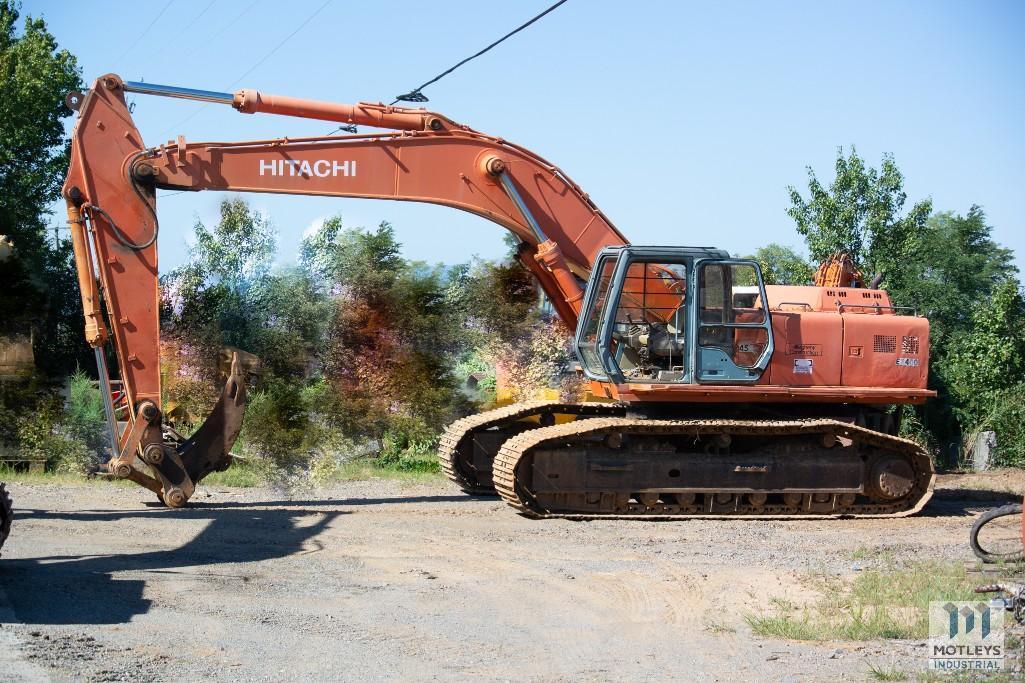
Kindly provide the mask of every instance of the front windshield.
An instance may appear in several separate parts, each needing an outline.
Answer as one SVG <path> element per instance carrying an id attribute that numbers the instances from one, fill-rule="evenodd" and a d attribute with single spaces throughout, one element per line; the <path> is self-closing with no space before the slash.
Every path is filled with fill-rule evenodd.
<path id="1" fill-rule="evenodd" d="M 586 369 L 590 374 L 603 377 L 606 373 L 600 362 L 597 352 L 597 344 L 602 327 L 601 322 L 612 281 L 618 258 L 612 257 L 606 257 L 599 262 L 592 286 L 597 287 L 595 294 L 587 311 L 583 311 L 581 316 L 582 324 L 581 334 L 578 339 L 578 348 L 580 359 Z"/>
<path id="2" fill-rule="evenodd" d="M 614 359 L 626 380 L 667 383 L 684 381 L 685 369 L 685 340 L 687 285 L 687 267 L 684 263 L 662 262 L 634 262 L 628 267 L 620 296 L 615 308 L 612 351 Z"/>

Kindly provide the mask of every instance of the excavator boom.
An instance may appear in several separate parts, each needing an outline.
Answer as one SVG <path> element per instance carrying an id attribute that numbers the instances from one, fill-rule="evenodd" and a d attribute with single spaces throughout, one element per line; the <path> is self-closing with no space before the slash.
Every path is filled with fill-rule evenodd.
<path id="1" fill-rule="evenodd" d="M 114 435 L 110 473 L 154 489 L 169 506 L 184 505 L 200 478 L 231 463 L 229 453 L 241 426 L 245 403 L 245 382 L 237 362 L 212 415 L 188 441 L 170 437 L 162 427 L 160 383 L 156 189 L 247 191 L 403 200 L 441 204 L 482 216 L 515 233 L 521 241 L 519 259 L 535 276 L 568 327 L 575 328 L 590 264 L 603 248 L 628 242 L 563 171 L 527 150 L 425 110 L 364 103 L 353 105 L 311 101 L 244 90 L 232 94 L 129 82 L 109 74 L 97 80 L 88 94 L 71 93 L 67 104 L 78 111 L 71 147 L 71 165 L 63 190 L 71 226 L 88 342 L 96 349 L 101 381 L 109 387 L 104 349 L 109 339 L 113 346 L 124 391 L 121 405 L 108 405 L 108 423 L 127 422 L 129 427 Z M 146 147 L 124 100 L 128 92 L 229 104 L 242 113 L 278 114 L 390 129 L 380 134 L 274 139 L 234 143 L 177 141 Z"/>

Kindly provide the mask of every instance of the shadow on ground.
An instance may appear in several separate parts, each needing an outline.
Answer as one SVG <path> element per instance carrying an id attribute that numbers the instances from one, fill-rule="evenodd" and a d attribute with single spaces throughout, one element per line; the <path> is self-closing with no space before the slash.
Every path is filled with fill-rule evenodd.
<path id="1" fill-rule="evenodd" d="M 318 535 L 338 516 L 348 514 L 337 507 L 432 502 L 463 502 L 473 500 L 471 496 L 416 496 L 385 498 L 239 502 L 193 502 L 183 510 L 169 510 L 156 503 L 144 510 L 90 510 L 76 511 L 16 510 L 16 520 L 60 520 L 102 523 L 120 519 L 167 518 L 171 516 L 186 520 L 207 519 L 211 521 L 192 539 L 180 547 L 134 554 L 58 556 L 0 560 L 0 581 L 18 620 L 27 624 L 120 624 L 148 611 L 151 601 L 143 597 L 146 579 L 114 578 L 113 574 L 126 572 L 194 574 L 203 578 L 203 566 L 227 563 L 247 563 L 279 558 L 316 548 Z M 311 515 L 319 518 L 308 522 Z"/>
<path id="2" fill-rule="evenodd" d="M 1021 495 L 1003 492 L 981 489 L 937 488 L 933 496 L 918 516 L 927 517 L 942 517 L 973 516 L 990 509 L 1002 506 L 1010 502 L 1021 502 Z"/>
<path id="3" fill-rule="evenodd" d="M 171 549 L 120 555 L 86 555 L 0 560 L 0 580 L 18 620 L 27 624 L 108 624 L 123 623 L 149 610 L 150 600 L 143 597 L 146 579 L 114 578 L 112 574 L 123 572 L 173 572 L 185 568 L 202 578 L 202 566 L 226 563 L 248 563 L 288 556 L 306 549 L 332 520 L 345 513 L 281 507 L 274 509 L 248 506 L 197 506 L 184 510 L 50 512 L 38 510 L 19 511 L 18 518 L 64 519 L 83 522 L 162 517 L 177 515 L 189 519 L 209 519 L 210 523 L 198 534 L 182 546 Z M 309 525 L 302 521 L 309 516 L 319 517 Z"/>

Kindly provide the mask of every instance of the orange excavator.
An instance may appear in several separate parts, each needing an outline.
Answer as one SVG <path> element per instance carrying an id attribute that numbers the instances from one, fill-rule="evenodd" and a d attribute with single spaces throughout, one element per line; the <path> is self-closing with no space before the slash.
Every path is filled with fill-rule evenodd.
<path id="1" fill-rule="evenodd" d="M 71 165 L 63 189 L 73 238 L 88 341 L 95 349 L 102 385 L 111 386 L 104 348 L 112 343 L 121 382 L 119 393 L 103 392 L 111 440 L 110 474 L 149 487 L 170 507 L 183 507 L 204 475 L 228 467 L 245 408 L 245 381 L 237 360 L 212 415 L 190 439 L 179 437 L 162 419 L 159 364 L 156 190 L 263 192 L 402 200 L 441 204 L 482 216 L 511 231 L 521 241 L 517 259 L 533 274 L 574 337 L 580 364 L 596 400 L 576 403 L 526 402 L 481 413 L 454 422 L 442 436 L 439 456 L 446 474 L 468 493 L 497 492 L 514 508 L 533 517 L 842 516 L 909 515 L 930 497 L 935 473 L 929 457 L 917 443 L 898 437 L 899 405 L 926 401 L 929 321 L 892 305 L 885 291 L 854 286 L 765 286 L 757 263 L 710 247 L 634 246 L 563 171 L 531 151 L 429 111 L 366 103 L 351 105 L 297 99 L 250 90 L 222 93 L 126 81 L 106 74 L 86 93 L 71 93 L 66 103 L 78 113 L 71 146 Z M 124 101 L 128 92 L 225 104 L 245 114 L 274 114 L 382 129 L 388 132 L 234 142 L 191 142 L 182 137 L 157 146 L 146 146 Z"/>

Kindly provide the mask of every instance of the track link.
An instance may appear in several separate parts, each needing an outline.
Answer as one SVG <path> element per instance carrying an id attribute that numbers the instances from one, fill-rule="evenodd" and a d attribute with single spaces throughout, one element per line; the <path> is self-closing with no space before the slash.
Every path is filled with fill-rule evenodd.
<path id="1" fill-rule="evenodd" d="M 900 517 L 917 513 L 931 497 L 936 473 L 929 455 L 915 442 L 835 420 L 697 420 L 681 421 L 622 418 L 601 418 L 534 429 L 508 439 L 495 458 L 493 473 L 496 490 L 507 503 L 526 516 L 580 519 L 603 518 L 673 519 L 695 517 L 789 518 Z M 803 462 L 831 463 L 868 470 L 871 463 L 886 460 L 906 483 L 908 491 L 889 500 L 881 485 L 869 486 L 865 476 L 857 493 L 849 486 L 843 489 L 764 489 L 750 484 L 759 474 L 750 475 L 745 485 L 737 485 L 750 472 L 764 473 L 770 468 L 737 464 L 725 477 L 735 479 L 700 491 L 688 486 L 687 457 L 706 467 L 720 458 L 731 467 L 737 462 L 759 462 L 765 451 L 786 471 L 789 454 L 812 442 L 822 443 L 821 454 L 809 448 Z M 573 471 L 574 464 L 562 472 L 570 482 L 560 491 L 550 468 L 573 458 L 590 466 L 608 481 L 633 475 L 634 465 L 650 465 L 665 457 L 682 464 L 653 488 L 638 494 L 617 485 L 603 489 L 580 484 L 590 473 Z M 737 456 L 708 450 L 708 443 L 728 444 L 731 438 L 757 443 L 762 450 Z M 650 448 L 660 441 L 706 444 L 704 453 L 674 453 L 672 447 Z M 534 464 L 536 454 L 544 455 L 549 471 Z M 535 473 L 540 481 L 535 488 Z"/>
<path id="2" fill-rule="evenodd" d="M 541 419 L 533 423 L 530 419 L 564 414 L 582 417 L 622 415 L 626 409 L 613 404 L 593 403 L 567 403 L 539 400 L 521 402 L 471 415 L 457 420 L 448 426 L 439 441 L 438 455 L 441 467 L 446 476 L 466 493 L 478 495 L 494 495 L 495 491 L 490 470 L 474 463 L 474 447 L 492 455 L 498 450 L 498 445 L 484 444 L 481 436 L 483 432 L 504 430 L 512 435 L 542 426 Z"/>

